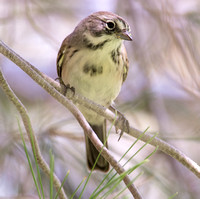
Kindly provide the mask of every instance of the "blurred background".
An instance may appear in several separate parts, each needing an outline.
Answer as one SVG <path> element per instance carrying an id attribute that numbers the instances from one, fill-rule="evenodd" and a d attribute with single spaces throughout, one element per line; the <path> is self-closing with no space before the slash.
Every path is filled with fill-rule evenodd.
<path id="1" fill-rule="evenodd" d="M 134 0 L 100 0 L 60 0 L 56 1 L 50 0 L 0 0 L 0 39 L 26 60 L 43 72 L 55 79 L 57 77 L 56 70 L 56 57 L 61 43 L 66 36 L 71 33 L 79 21 L 93 12 L 102 10 L 114 12 L 126 19 L 132 28 L 133 42 L 124 42 L 127 48 L 130 65 L 128 77 L 116 101 L 116 107 L 129 119 L 131 126 L 143 131 L 149 127 L 149 132 L 154 133 L 159 132 L 159 137 L 175 146 L 196 162 L 200 163 L 199 153 L 200 149 L 200 64 L 200 2 L 196 0 Z M 82 130 L 70 112 L 58 103 L 14 64 L 0 54 L 0 66 L 11 87 L 26 106 L 35 132 L 38 137 L 41 150 L 48 163 L 50 148 L 55 156 L 55 171 L 59 178 L 63 179 L 69 169 L 70 174 L 65 184 L 65 189 L 68 195 L 72 194 L 83 178 L 88 175 L 85 157 L 85 149 L 84 138 Z M 37 198 L 36 189 L 32 178 L 19 134 L 19 130 L 16 119 L 20 117 L 15 108 L 0 88 L 0 198 L 20 198 L 27 196 L 31 198 Z M 168 198 L 177 192 L 179 194 L 174 198 L 187 199 L 198 199 L 200 194 L 200 180 L 175 160 L 158 151 L 151 157 L 149 162 L 135 171 L 132 177 L 143 171 L 143 175 L 134 183 L 145 199 Z M 114 156 L 119 159 L 136 139 L 124 135 L 118 143 L 118 137 L 113 129 L 109 139 L 109 147 Z M 87 199 L 105 175 L 97 172 L 93 175 L 82 197 Z M 126 169 L 143 160 L 154 148 L 147 145 L 129 164 Z M 127 155 L 127 160 L 144 143 L 140 142 Z M 48 180 L 44 174 L 43 181 L 47 197 L 49 188 Z M 117 192 L 125 184 L 121 183 L 115 192 L 107 198 L 113 198 Z M 131 198 L 128 190 L 120 198 Z M 73 198 L 78 198 L 79 193 Z"/>

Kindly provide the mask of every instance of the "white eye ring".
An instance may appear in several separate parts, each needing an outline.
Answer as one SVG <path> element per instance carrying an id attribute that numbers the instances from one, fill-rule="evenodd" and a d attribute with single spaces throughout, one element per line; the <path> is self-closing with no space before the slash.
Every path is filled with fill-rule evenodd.
<path id="1" fill-rule="evenodd" d="M 106 28 L 109 30 L 113 30 L 115 27 L 115 22 L 111 20 L 108 20 L 106 23 Z"/>

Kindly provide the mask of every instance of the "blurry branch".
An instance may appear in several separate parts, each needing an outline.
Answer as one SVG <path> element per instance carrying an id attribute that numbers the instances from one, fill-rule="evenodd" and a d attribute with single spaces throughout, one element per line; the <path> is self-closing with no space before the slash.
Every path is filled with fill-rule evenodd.
<path id="1" fill-rule="evenodd" d="M 174 29 L 176 29 L 172 26 L 174 25 L 167 21 L 165 23 L 173 41 L 172 43 L 173 43 L 180 53 L 180 55 L 181 59 L 176 59 L 177 63 L 179 64 L 179 67 L 175 67 L 175 69 L 173 66 L 173 70 L 176 70 L 176 74 L 179 74 L 180 81 L 178 82 L 181 87 L 187 92 L 195 97 L 195 98 L 200 99 L 200 91 L 199 93 L 200 86 L 200 82 L 199 78 L 200 72 L 200 65 L 199 50 L 194 44 L 194 40 L 193 42 L 191 37 L 191 36 L 193 31 L 191 27 L 186 27 L 185 22 L 181 22 L 183 21 L 179 20 L 179 26 L 175 32 Z M 182 65 L 184 65 L 184 67 L 180 67 Z M 193 37 L 195 38 L 195 35 L 192 36 Z M 184 61 L 179 61 L 182 60 Z"/>
<path id="2" fill-rule="evenodd" d="M 179 85 L 183 89 L 188 93 L 192 95 L 199 100 L 200 96 L 200 77 L 200 67 L 199 44 L 199 23 L 198 26 L 194 26 L 195 19 L 190 18 L 185 14 L 181 14 L 176 11 L 173 4 L 169 1 L 165 4 L 164 2 L 163 4 L 157 1 L 151 1 L 147 2 L 143 1 L 140 1 L 141 6 L 150 17 L 153 23 L 157 22 L 157 31 L 160 31 L 163 36 L 162 41 L 159 45 L 159 47 L 168 40 L 168 44 L 163 49 L 165 59 L 161 58 L 162 61 L 160 65 L 167 72 L 171 71 L 170 76 L 175 76 L 174 79 Z M 155 47 L 153 46 L 148 52 L 152 52 Z M 170 60 L 170 64 L 167 64 L 167 68 L 166 66 L 167 60 Z M 161 56 L 162 52 L 156 52 Z M 195 12 L 198 16 L 198 12 L 194 11 L 193 15 Z M 156 38 L 155 42 L 159 43 Z M 148 69 L 150 63 L 148 61 Z M 155 58 L 153 63 L 155 65 Z M 145 43 L 151 43 L 149 41 Z M 152 42 L 152 37 L 150 37 Z M 155 31 L 152 32 L 155 34 Z M 147 54 L 144 55 L 147 57 Z"/>
<path id="3" fill-rule="evenodd" d="M 36 19 L 35 21 L 35 19 L 32 15 L 32 11 L 31 6 L 29 1 L 25 1 L 25 14 L 27 19 L 31 25 L 32 28 L 41 35 L 43 39 L 47 40 L 47 42 L 52 44 L 52 45 L 56 50 L 58 43 L 55 39 L 56 38 L 53 38 L 51 34 L 48 34 L 50 33 L 43 28 L 45 27 L 41 28 L 38 24 Z M 40 8 L 40 12 L 45 12 L 45 10 L 41 8 Z M 37 7 L 41 7 L 38 5 L 37 5 Z M 43 13 L 44 15 L 47 13 Z"/>
<path id="4" fill-rule="evenodd" d="M 8 97 L 13 103 L 15 105 L 21 116 L 27 133 L 29 138 L 30 144 L 31 142 L 32 150 L 35 148 L 36 155 L 38 163 L 43 171 L 49 176 L 50 176 L 50 169 L 48 165 L 42 156 L 40 151 L 37 139 L 35 135 L 26 109 L 19 99 L 18 98 L 14 93 L 7 83 L 0 69 L 0 85 L 2 89 Z M 55 187 L 58 192 L 59 188 L 60 190 L 61 184 L 58 178 L 54 172 L 53 177 L 53 182 Z M 59 196 L 61 199 L 65 199 L 67 198 L 64 192 L 63 188 L 61 188 L 59 195 Z M 33 143 L 35 143 L 32 145 L 31 139 L 33 139 Z"/>
<path id="5" fill-rule="evenodd" d="M 58 101 L 62 104 L 68 109 L 70 110 L 86 133 L 89 138 L 96 147 L 98 151 L 102 150 L 101 154 L 112 166 L 116 170 L 119 175 L 125 172 L 124 168 L 117 161 L 108 150 L 101 142 L 88 123 L 82 114 L 73 103 L 69 100 L 63 95 L 61 93 L 61 88 L 58 83 L 42 73 L 37 69 L 23 59 L 13 51 L 6 46 L 1 40 L 0 43 L 0 53 L 1 53 L 12 61 L 31 77 L 35 81 L 42 87 L 52 96 Z M 24 124 L 29 136 L 30 136 L 29 126 L 29 118 L 26 110 L 24 106 L 20 103 L 18 99 L 8 86 L 1 73 L 0 78 L 0 84 L 2 88 L 7 95 L 10 99 L 16 106 L 22 117 Z M 128 175 L 125 175 L 123 180 L 129 190 L 135 199 L 140 199 L 142 198 L 139 193 L 134 184 L 132 184 L 130 179 Z M 43 160 L 42 165 L 40 163 L 41 168 L 49 174 L 49 168 Z M 108 110 L 98 104 L 97 109 L 98 109 L 104 112 Z M 110 115 L 109 120 L 115 120 L 115 114 L 110 111 L 111 117 Z M 80 100 L 80 102 L 85 98 L 79 97 L 75 95 L 77 98 L 75 101 Z M 41 156 L 39 148 L 36 150 L 40 160 Z M 90 100 L 84 100 L 84 103 L 90 105 Z M 34 139 L 37 146 L 38 146 L 37 141 L 35 136 Z M 95 105 L 92 101 L 93 105 L 91 106 L 95 107 Z M 45 164 L 45 168 L 43 167 Z"/>

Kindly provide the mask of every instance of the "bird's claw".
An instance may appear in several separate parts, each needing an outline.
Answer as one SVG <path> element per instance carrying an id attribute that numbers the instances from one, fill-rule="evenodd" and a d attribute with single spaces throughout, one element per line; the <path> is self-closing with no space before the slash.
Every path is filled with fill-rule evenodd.
<path id="1" fill-rule="evenodd" d="M 120 140 L 124 132 L 130 133 L 129 132 L 129 123 L 128 121 L 123 114 L 120 113 L 119 117 L 118 118 L 115 123 L 116 125 L 115 127 L 117 135 L 120 131 L 120 137 L 119 135 L 118 141 Z M 120 130 L 117 126 L 119 125 L 123 127 L 121 128 Z"/>
<path id="2" fill-rule="evenodd" d="M 74 97 L 75 93 L 75 88 L 71 86 L 69 85 L 71 84 L 66 84 L 68 85 L 63 85 L 63 90 L 64 88 L 63 93 L 66 97 L 67 96 L 68 99 L 70 99 Z"/>

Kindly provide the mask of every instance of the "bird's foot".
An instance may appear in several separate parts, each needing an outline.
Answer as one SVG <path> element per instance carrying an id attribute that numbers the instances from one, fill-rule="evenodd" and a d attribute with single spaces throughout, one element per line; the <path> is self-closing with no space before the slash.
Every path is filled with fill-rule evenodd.
<path id="1" fill-rule="evenodd" d="M 72 99 L 74 97 L 75 93 L 75 89 L 72 85 L 71 87 L 70 84 L 65 85 L 65 84 L 62 85 L 63 89 L 63 95 L 65 95 L 68 99 Z"/>
<path id="2" fill-rule="evenodd" d="M 120 133 L 120 135 L 118 139 L 118 141 L 120 140 L 124 132 L 130 133 L 129 132 L 129 127 L 130 129 L 129 122 L 122 113 L 114 108 L 115 107 L 110 106 L 110 110 L 116 112 L 117 110 L 117 114 L 118 118 L 116 120 L 115 125 L 115 129 L 117 134 Z M 119 129 L 117 126 L 123 127 Z"/>

